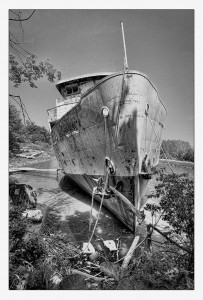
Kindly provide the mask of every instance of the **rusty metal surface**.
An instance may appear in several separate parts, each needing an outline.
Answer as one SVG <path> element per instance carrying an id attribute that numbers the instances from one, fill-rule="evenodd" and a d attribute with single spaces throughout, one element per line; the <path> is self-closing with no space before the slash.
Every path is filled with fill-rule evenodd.
<path id="1" fill-rule="evenodd" d="M 115 195 L 113 195 L 109 198 L 104 199 L 103 204 L 104 206 L 116 216 L 132 231 L 134 231 L 134 223 L 135 219 L 134 215 L 129 207 L 118 197 Z M 69 174 L 68 176 L 77 184 L 90 195 L 92 194 L 92 191 L 95 186 L 96 188 L 96 184 L 92 177 L 84 174 L 84 175 Z M 124 183 L 125 190 L 122 190 L 122 194 L 127 197 L 127 198 L 132 200 L 132 195 L 128 194 L 131 193 L 127 189 L 129 183 L 133 180 L 132 176 L 131 178 L 127 177 L 117 177 L 113 180 L 118 181 L 122 180 Z M 141 184 L 141 188 L 142 194 L 144 191 L 147 183 L 143 181 Z M 97 195 L 95 195 L 95 199 L 99 202 L 101 201 L 101 197 Z"/>
<path id="2" fill-rule="evenodd" d="M 77 95 L 72 95 L 70 96 L 66 99 L 60 98 L 56 100 L 56 107 L 52 108 L 48 110 L 47 109 L 48 117 L 48 122 L 52 122 L 58 120 L 70 110 L 78 103 L 80 102 L 81 96 L 80 94 L 75 94 Z"/>
<path id="3" fill-rule="evenodd" d="M 137 72 L 130 71 L 126 74 L 121 73 L 116 73 L 107 77 L 94 87 L 82 95 L 80 102 L 63 115 L 53 128 L 51 133 L 55 152 L 60 165 L 64 170 L 64 172 L 68 174 L 84 189 L 91 194 L 93 186 L 91 176 L 104 176 L 106 172 L 104 162 L 106 157 L 109 157 L 114 164 L 116 173 L 115 176 L 111 176 L 111 182 L 114 186 L 121 180 L 123 183 L 123 194 L 139 208 L 141 199 L 148 181 L 142 178 L 138 178 L 140 172 L 142 172 L 142 163 L 147 153 L 147 158 L 146 162 L 151 168 L 158 164 L 159 158 L 161 138 L 164 127 L 166 115 L 166 111 L 162 103 L 159 98 L 158 93 L 147 77 Z M 134 219 L 131 213 L 125 205 L 119 203 L 119 199 L 112 198 L 112 201 L 105 201 L 105 205 L 121 219 L 129 228 L 133 228 Z M 106 119 L 106 124 L 101 110 L 104 106 L 109 108 L 109 115 Z"/>
<path id="4" fill-rule="evenodd" d="M 166 115 L 163 105 L 158 98 L 157 92 L 145 77 L 135 74 L 128 74 L 124 76 L 124 84 L 122 75 L 115 76 L 103 82 L 81 99 L 80 103 L 63 116 L 52 129 L 52 137 L 55 150 L 58 154 L 59 161 L 67 173 L 78 174 L 99 175 L 104 175 L 104 160 L 106 156 L 110 156 L 116 167 L 116 175 L 121 176 L 133 176 L 141 171 L 141 163 L 146 152 L 148 154 L 148 158 L 151 162 L 151 166 L 155 166 L 158 162 L 160 147 L 157 141 L 151 125 L 145 114 L 145 109 L 148 102 L 149 106 L 149 116 L 154 124 L 154 128 L 160 140 Z M 107 121 L 108 132 L 105 137 L 104 124 L 104 120 L 101 111 L 103 106 L 107 106 L 110 112 Z M 120 111 L 118 114 L 118 107 Z"/>

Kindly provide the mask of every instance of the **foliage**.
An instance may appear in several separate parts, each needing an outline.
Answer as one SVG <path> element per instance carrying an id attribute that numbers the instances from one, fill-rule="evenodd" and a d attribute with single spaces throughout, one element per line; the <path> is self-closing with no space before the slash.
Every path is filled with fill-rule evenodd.
<path id="1" fill-rule="evenodd" d="M 9 151 L 11 151 L 13 153 L 18 153 L 19 151 L 19 143 L 21 140 L 21 135 L 23 130 L 23 126 L 22 121 L 20 116 L 20 112 L 17 110 L 15 106 L 9 103 Z"/>
<path id="2" fill-rule="evenodd" d="M 21 208 L 10 205 L 9 214 L 9 247 L 11 252 L 15 251 L 15 250 L 19 245 L 22 241 L 22 239 L 26 231 L 26 224 L 25 220 L 22 219 L 22 213 L 24 209 L 24 208 L 21 207 Z"/>
<path id="3" fill-rule="evenodd" d="M 10 52 L 9 57 L 9 76 L 10 86 L 17 88 L 23 83 L 27 83 L 31 88 L 37 88 L 36 81 L 45 76 L 50 83 L 61 79 L 61 72 L 54 67 L 48 59 L 44 61 L 39 61 L 35 55 L 25 48 L 24 33 L 23 23 L 31 18 L 35 12 L 35 9 L 30 13 L 25 10 L 9 10 L 9 48 Z M 25 129 L 25 126 L 22 127 L 22 123 L 20 119 L 19 113 L 14 107 L 10 105 L 9 112 L 9 147 L 10 153 L 17 153 L 20 151 L 20 147 L 19 143 L 26 142 L 25 138 L 28 134 Z M 48 133 L 44 127 L 35 128 L 35 132 L 29 138 L 34 142 L 41 141 L 46 143 L 50 143 Z M 22 101 L 20 96 L 9 94 L 9 96 L 21 106 L 22 111 L 29 117 L 24 104 Z M 21 130 L 19 130 L 19 125 L 21 125 Z M 16 118 L 14 117 L 16 112 Z M 38 130 L 39 134 L 36 134 Z"/>
<path id="4" fill-rule="evenodd" d="M 158 186 L 155 186 L 155 193 L 151 196 L 155 197 L 159 199 L 159 205 L 154 204 L 152 205 L 148 203 L 144 209 L 149 210 L 153 213 L 159 211 L 162 215 L 162 219 L 168 222 L 168 224 L 172 226 L 172 230 L 169 232 L 175 237 L 177 244 L 183 246 L 186 250 L 185 260 L 184 264 L 187 271 L 194 271 L 194 179 L 189 178 L 188 174 L 182 174 L 178 175 L 174 174 L 166 174 L 168 175 L 162 173 L 157 180 L 159 180 Z"/>
<path id="5" fill-rule="evenodd" d="M 42 242 L 39 238 L 34 236 L 27 240 L 24 238 L 27 231 L 27 220 L 21 216 L 26 207 L 22 205 L 20 206 L 15 206 L 10 203 L 9 208 L 9 289 L 16 289 L 16 287 L 19 282 L 16 278 L 22 275 L 22 279 L 25 274 L 27 269 L 24 265 L 31 265 L 32 267 L 36 265 L 38 261 L 44 254 L 44 250 Z"/>
<path id="6" fill-rule="evenodd" d="M 40 143 L 51 144 L 50 135 L 50 134 L 46 128 L 44 127 L 39 126 L 32 122 L 27 122 L 27 126 L 23 125 L 20 115 L 20 113 L 16 108 L 15 106 L 9 103 L 9 150 L 10 152 L 15 154 L 20 152 L 20 145 L 23 143 Z"/>
<path id="7" fill-rule="evenodd" d="M 179 175 L 175 174 L 160 174 L 160 177 L 157 179 L 161 182 L 155 187 L 155 194 L 152 195 L 160 199 L 159 205 L 154 205 L 154 209 L 159 209 L 163 212 L 162 219 L 166 221 L 174 228 L 174 232 L 178 234 L 185 233 L 187 238 L 191 239 L 191 242 L 193 242 L 194 236 L 194 180 L 190 178 L 187 173 L 184 173 Z M 151 208 L 148 203 L 145 208 Z"/>
<path id="8" fill-rule="evenodd" d="M 189 148 L 186 152 L 184 156 L 184 160 L 194 162 L 194 150 L 191 148 Z"/>
<path id="9" fill-rule="evenodd" d="M 135 261 L 134 266 L 133 279 L 136 289 L 139 289 L 139 285 L 141 282 L 141 289 L 160 290 L 187 290 L 194 289 L 194 283 L 193 279 L 188 271 L 183 267 L 178 267 L 177 260 L 179 256 L 177 251 L 173 251 L 170 246 L 161 249 L 157 249 L 153 252 L 148 252 L 143 249 L 139 258 Z M 183 255 L 180 256 L 183 257 Z"/>
<path id="10" fill-rule="evenodd" d="M 162 147 L 168 159 L 175 159 L 183 161 L 194 161 L 194 151 L 189 142 L 187 142 L 179 140 L 163 140 L 162 143 Z M 165 158 L 163 151 L 161 150 L 160 156 L 161 158 Z"/>
<path id="11" fill-rule="evenodd" d="M 119 281 L 120 277 L 120 269 L 119 265 L 111 262 L 106 261 L 108 262 L 104 262 L 100 264 L 100 268 L 101 272 L 105 273 L 107 275 L 114 277 L 116 281 Z"/>
<path id="12" fill-rule="evenodd" d="M 9 79 L 12 83 L 14 87 L 18 87 L 21 83 L 28 83 L 30 87 L 35 88 L 37 87 L 35 83 L 35 81 L 36 81 L 44 76 L 48 77 L 47 78 L 50 82 L 54 82 L 56 80 L 60 80 L 61 78 L 61 72 L 56 69 L 49 61 L 48 59 L 44 62 L 38 62 L 36 56 L 32 54 L 26 58 L 24 62 L 19 63 L 14 55 L 10 54 L 9 57 Z"/>
<path id="13" fill-rule="evenodd" d="M 27 122 L 27 125 L 25 129 L 25 133 L 27 137 L 28 140 L 30 140 L 30 142 L 34 143 L 38 142 L 42 142 L 50 144 L 51 143 L 50 138 L 50 134 L 46 128 L 37 125 L 33 122 Z"/>
<path id="14" fill-rule="evenodd" d="M 23 237 L 26 232 L 26 223 L 22 230 L 21 222 L 26 222 L 21 217 L 20 209 L 18 214 L 12 214 L 12 219 L 15 219 L 16 226 L 14 232 L 12 221 L 10 224 L 10 242 L 17 237 L 19 237 L 19 242 L 15 244 L 15 248 L 10 248 L 9 275 L 9 285 L 10 289 L 18 289 L 19 284 L 24 281 L 24 285 L 22 289 L 32 290 L 35 289 L 39 290 L 48 289 L 55 289 L 54 285 L 51 279 L 53 275 L 57 273 L 62 274 L 65 279 L 61 284 L 62 284 L 61 289 L 65 289 L 62 286 L 67 286 L 66 271 L 71 266 L 70 257 L 78 253 L 78 249 L 71 243 L 67 240 L 67 235 L 61 232 L 56 232 L 50 235 L 45 235 L 41 233 L 33 234 L 28 238 Z M 79 283 L 75 282 L 74 286 L 78 287 Z M 68 289 L 71 289 L 70 285 Z"/>
<path id="15" fill-rule="evenodd" d="M 71 275 L 65 276 L 59 284 L 59 285 L 58 289 L 63 290 L 85 290 L 86 288 L 86 284 L 84 276 L 77 274 L 73 274 Z"/>
<path id="16" fill-rule="evenodd" d="M 93 263 L 88 260 L 87 255 L 81 255 L 81 252 L 76 245 L 70 243 L 66 234 L 59 231 L 53 233 L 42 231 L 36 235 L 32 234 L 30 238 L 25 239 L 24 235 L 26 232 L 26 221 L 22 219 L 21 214 L 22 207 L 17 209 L 10 206 L 9 221 L 9 228 L 10 242 L 10 272 L 9 276 L 10 280 L 10 289 L 35 289 L 40 290 L 47 289 L 88 289 L 87 283 L 83 276 L 70 274 L 69 270 L 73 268 L 83 271 L 88 272 L 93 264 L 95 275 L 100 271 L 107 279 L 97 284 L 96 289 L 119 289 L 123 290 L 138 289 L 159 290 L 163 289 L 178 290 L 194 290 L 194 181 L 189 178 L 187 174 L 175 175 L 166 175 L 161 173 L 157 179 L 159 183 L 155 187 L 155 192 L 153 195 L 157 200 L 158 204 L 147 204 L 145 208 L 155 214 L 162 214 L 162 218 L 167 221 L 172 228 L 167 234 L 176 244 L 166 240 L 158 241 L 153 241 L 153 245 L 149 251 L 146 250 L 146 246 L 140 248 L 132 259 L 128 268 L 123 270 L 120 264 L 109 261 L 105 257 L 98 267 L 98 261 Z M 52 279 L 57 273 L 62 280 L 59 284 L 55 284 Z M 90 288 L 95 289 L 93 284 Z"/>

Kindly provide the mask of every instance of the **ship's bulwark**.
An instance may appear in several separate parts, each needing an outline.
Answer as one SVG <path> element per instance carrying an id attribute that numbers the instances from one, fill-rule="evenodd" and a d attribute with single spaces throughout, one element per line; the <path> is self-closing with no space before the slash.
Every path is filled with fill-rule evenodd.
<path id="1" fill-rule="evenodd" d="M 83 95 L 80 103 L 73 108 L 62 117 L 52 129 L 52 138 L 55 151 L 58 161 L 66 173 L 84 189 L 91 194 L 94 183 L 94 178 L 105 177 L 105 157 L 110 158 L 115 167 L 115 175 L 110 177 L 110 184 L 114 186 L 120 182 L 123 194 L 138 208 L 140 208 L 140 199 L 145 189 L 148 180 L 138 177 L 138 174 L 142 172 L 143 160 L 145 160 L 145 165 L 149 168 L 157 165 L 159 158 L 161 137 L 166 116 L 166 112 L 155 88 L 145 76 L 131 70 L 128 74 L 118 73 L 105 77 L 100 83 Z M 104 205 L 117 215 L 129 228 L 133 228 L 133 216 L 129 218 L 131 214 L 124 204 L 118 204 L 118 200 L 112 198 L 111 200 L 105 199 Z M 104 106 L 109 108 L 109 114 L 105 121 L 101 111 Z"/>

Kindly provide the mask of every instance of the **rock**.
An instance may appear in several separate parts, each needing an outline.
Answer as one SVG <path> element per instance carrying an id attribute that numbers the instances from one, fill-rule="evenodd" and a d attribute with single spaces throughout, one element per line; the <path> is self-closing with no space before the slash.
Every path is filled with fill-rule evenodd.
<path id="1" fill-rule="evenodd" d="M 19 206 L 24 206 L 27 208 L 35 208 L 37 203 L 37 195 L 36 193 L 30 185 L 25 184 L 21 184 L 17 182 L 14 181 L 16 180 L 12 178 L 9 182 L 9 193 L 10 199 L 14 205 Z"/>
<path id="2" fill-rule="evenodd" d="M 24 211 L 22 215 L 28 219 L 29 219 L 35 222 L 40 222 L 42 220 L 43 216 L 41 210 L 37 209 L 35 210 L 28 210 Z"/>

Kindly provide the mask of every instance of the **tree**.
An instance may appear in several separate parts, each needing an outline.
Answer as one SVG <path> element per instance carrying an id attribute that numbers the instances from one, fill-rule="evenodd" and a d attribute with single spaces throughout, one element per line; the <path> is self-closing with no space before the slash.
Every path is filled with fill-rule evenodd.
<path id="1" fill-rule="evenodd" d="M 194 151 L 189 142 L 178 140 L 163 140 L 162 145 L 162 150 L 160 156 L 161 158 L 165 158 L 164 154 L 163 156 L 163 152 L 164 151 L 166 155 L 169 159 L 175 159 L 183 161 L 186 160 L 190 161 L 194 161 Z"/>
<path id="2" fill-rule="evenodd" d="M 31 13 L 27 13 L 26 10 L 9 10 L 9 15 L 10 15 L 9 19 L 10 23 L 9 38 L 9 47 L 10 51 L 9 58 L 9 79 L 14 86 L 14 87 L 18 87 L 22 82 L 27 82 L 32 87 L 37 87 L 34 82 L 44 76 L 46 76 L 49 81 L 52 82 L 57 79 L 61 79 L 61 72 L 56 69 L 49 61 L 48 59 L 44 62 L 38 62 L 36 56 L 24 47 L 24 31 L 23 27 L 22 22 L 28 21 L 32 17 L 35 12 L 34 9 Z M 17 34 L 13 32 L 16 31 L 16 23 L 20 24 L 19 29 L 21 38 L 17 37 Z M 12 26 L 13 22 L 15 26 L 12 31 Z"/>
<path id="3" fill-rule="evenodd" d="M 21 139 L 21 134 L 23 130 L 23 126 L 22 121 L 20 117 L 20 113 L 16 108 L 15 106 L 9 103 L 9 151 L 13 153 L 15 153 L 19 152 L 20 146 L 19 148 L 19 143 Z"/>
<path id="4" fill-rule="evenodd" d="M 188 149 L 184 156 L 184 160 L 194 162 L 194 151 L 191 147 L 190 149 Z"/>
<path id="5" fill-rule="evenodd" d="M 50 144 L 51 142 L 50 138 L 50 134 L 46 128 L 44 127 L 39 126 L 32 122 L 27 122 L 26 131 L 27 138 L 33 143 L 40 142 L 46 143 Z"/>
<path id="6" fill-rule="evenodd" d="M 24 29 L 22 23 L 26 22 L 32 18 L 36 10 L 29 11 L 25 10 L 9 10 L 9 51 L 10 49 L 9 58 L 9 76 L 10 86 L 17 88 L 23 83 L 27 83 L 31 88 L 37 88 L 36 81 L 45 76 L 50 82 L 61 79 L 61 72 L 54 67 L 48 59 L 44 61 L 39 61 L 35 55 L 25 48 L 24 35 Z M 12 104 L 9 108 L 9 150 L 13 153 L 19 152 L 20 132 L 20 127 L 22 131 L 22 123 L 19 113 Z M 50 139 L 49 134 L 45 128 L 33 124 L 28 128 L 27 132 L 34 128 L 36 132 L 31 135 L 32 142 L 39 140 L 50 144 Z M 9 94 L 10 99 L 12 99 L 21 107 L 24 124 L 26 126 L 26 116 L 32 124 L 27 111 L 20 95 Z"/>
<path id="7" fill-rule="evenodd" d="M 174 174 L 165 174 L 161 173 L 158 179 L 159 182 L 157 186 L 155 186 L 155 194 L 151 195 L 152 196 L 159 199 L 159 204 L 147 204 L 145 208 L 146 210 L 150 210 L 153 214 L 158 211 L 162 216 L 162 219 L 168 222 L 172 227 L 170 234 L 175 234 L 176 239 L 176 245 L 179 245 L 179 248 L 186 251 L 186 255 L 184 255 L 184 266 L 189 272 L 194 271 L 194 180 L 190 178 L 186 173 L 178 175 Z M 182 241 L 179 244 L 177 241 L 178 240 Z"/>
<path id="8" fill-rule="evenodd" d="M 33 122 L 29 121 L 27 121 L 27 126 L 23 125 L 20 113 L 15 106 L 9 103 L 9 149 L 10 153 L 15 153 L 13 154 L 19 153 L 20 149 L 20 144 L 23 142 L 39 143 L 43 143 L 50 144 L 51 142 L 50 138 L 50 134 L 46 128 L 37 125 Z"/>
<path id="9" fill-rule="evenodd" d="M 16 59 L 16 57 L 11 54 L 9 56 L 9 79 L 13 85 L 14 87 L 18 87 L 21 83 L 26 82 L 33 88 L 37 88 L 35 81 L 36 81 L 44 76 L 46 76 L 49 81 L 52 82 L 61 78 L 61 73 L 50 63 L 48 59 L 44 62 L 37 62 L 37 57 L 33 54 L 27 57 L 24 62 L 20 64 Z"/>
<path id="10" fill-rule="evenodd" d="M 61 76 L 61 72 L 56 69 L 50 62 L 49 59 L 42 61 L 38 61 L 37 57 L 27 49 L 25 48 L 24 35 L 24 29 L 22 24 L 30 20 L 33 16 L 36 10 L 32 10 L 31 12 L 27 10 L 9 10 L 9 52 L 9 79 L 11 86 L 16 87 L 23 83 L 28 83 L 31 88 L 37 88 L 36 81 L 43 77 L 47 77 L 48 81 L 53 82 L 56 80 L 60 80 Z M 29 117 L 24 104 L 20 96 L 9 93 L 9 96 L 16 101 L 21 108 L 23 115 L 25 124 L 25 116 L 27 115 L 29 119 Z"/>

